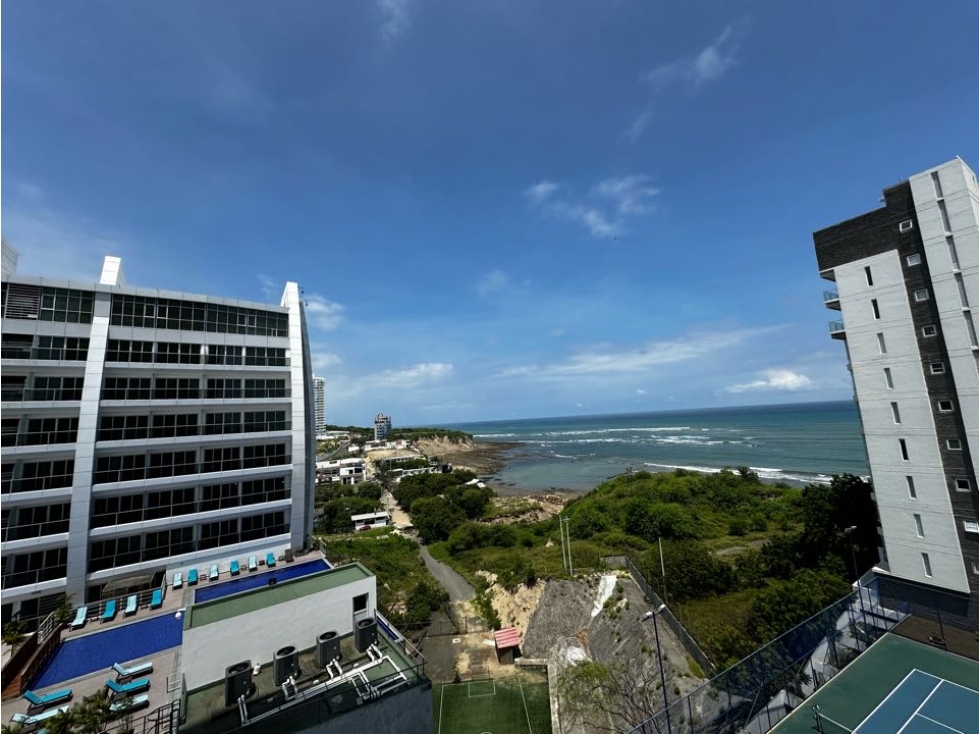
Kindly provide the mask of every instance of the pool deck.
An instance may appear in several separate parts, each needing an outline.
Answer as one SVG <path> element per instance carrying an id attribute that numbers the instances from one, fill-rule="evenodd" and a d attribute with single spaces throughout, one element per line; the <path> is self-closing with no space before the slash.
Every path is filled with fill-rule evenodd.
<path id="1" fill-rule="evenodd" d="M 84 627 L 78 630 L 71 630 L 66 627 L 62 632 L 62 640 L 67 641 L 165 615 L 173 615 L 193 604 L 194 589 L 224 582 L 233 577 L 224 571 L 217 581 L 209 582 L 205 577 L 194 586 L 188 586 L 185 579 L 183 588 L 174 590 L 169 583 L 161 608 L 151 610 L 146 606 L 140 607 L 135 615 L 126 616 L 120 611 L 113 621 L 102 623 L 96 618 L 89 618 Z M 134 716 L 140 716 L 169 702 L 172 698 L 167 686 L 177 685 L 175 668 L 178 648 L 172 648 L 135 661 L 123 660 L 116 661 L 125 666 L 131 663 L 152 661 L 154 665 L 153 673 L 143 677 L 150 678 L 149 699 L 149 706 L 134 712 Z M 105 683 L 108 678 L 117 679 L 111 668 L 69 680 L 41 689 L 33 689 L 35 693 L 41 694 L 70 687 L 74 695 L 68 704 L 79 703 L 84 697 L 105 689 Z M 27 713 L 29 703 L 22 697 L 3 702 L 3 718 L 6 723 L 14 713 Z M 323 556 L 318 550 L 302 555 L 297 555 L 292 563 L 286 564 L 282 559 L 278 559 L 277 568 L 314 560 L 323 560 Z M 249 572 L 246 566 L 242 568 L 241 575 L 258 574 L 268 571 L 263 559 L 257 571 Z M 179 696 L 179 689 L 172 695 Z M 39 708 L 31 713 L 40 713 Z"/>

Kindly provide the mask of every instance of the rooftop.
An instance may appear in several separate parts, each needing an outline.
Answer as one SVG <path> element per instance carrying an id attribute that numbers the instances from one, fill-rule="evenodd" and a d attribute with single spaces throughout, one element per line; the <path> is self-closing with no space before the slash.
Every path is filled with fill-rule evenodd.
<path id="1" fill-rule="evenodd" d="M 186 610 L 184 617 L 184 630 L 196 628 L 252 612 L 267 608 L 312 594 L 340 587 L 353 581 L 369 578 L 373 575 L 360 563 L 353 563 L 310 575 L 284 581 L 273 586 L 261 587 L 194 605 Z"/>
<path id="2" fill-rule="evenodd" d="M 407 654 L 379 629 L 377 646 L 363 654 L 356 649 L 353 633 L 341 638 L 341 661 L 336 668 L 324 670 L 316 666 L 314 649 L 301 651 L 299 657 L 300 675 L 288 698 L 281 687 L 274 686 L 272 665 L 263 666 L 259 674 L 251 679 L 256 692 L 247 699 L 245 705 L 249 722 L 263 729 L 259 722 L 265 717 L 274 718 L 274 731 L 283 733 L 308 728 L 311 716 L 321 719 L 341 714 L 358 707 L 368 700 L 402 691 L 427 682 L 423 658 L 412 647 Z M 186 721 L 180 731 L 198 734 L 220 734 L 237 729 L 243 724 L 238 706 L 225 706 L 225 683 L 223 679 L 188 694 L 185 703 Z"/>

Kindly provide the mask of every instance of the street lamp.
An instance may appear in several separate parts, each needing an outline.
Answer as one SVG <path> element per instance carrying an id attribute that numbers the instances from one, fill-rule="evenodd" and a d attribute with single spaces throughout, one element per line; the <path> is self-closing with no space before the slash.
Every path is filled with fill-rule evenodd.
<path id="1" fill-rule="evenodd" d="M 850 526 L 843 531 L 848 538 L 850 543 L 851 556 L 860 604 L 861 613 L 865 618 L 865 613 L 863 601 L 861 580 L 859 574 L 855 553 L 855 546 L 854 535 L 857 530 L 857 526 Z"/>
<path id="2" fill-rule="evenodd" d="M 658 664 L 664 701 L 668 734 L 672 734 L 670 715 L 666 684 L 659 638 L 657 618 L 666 608 L 666 604 L 661 604 L 656 610 L 646 612 L 639 621 L 644 622 L 653 619 L 654 631 L 656 641 Z"/>

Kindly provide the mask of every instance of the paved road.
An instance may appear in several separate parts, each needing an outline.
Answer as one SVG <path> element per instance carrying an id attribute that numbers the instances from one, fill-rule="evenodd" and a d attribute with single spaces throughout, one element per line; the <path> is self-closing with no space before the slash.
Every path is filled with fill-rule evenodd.
<path id="1" fill-rule="evenodd" d="M 447 565 L 433 558 L 425 545 L 420 545 L 421 556 L 427 568 L 439 582 L 449 595 L 451 602 L 470 601 L 475 595 L 475 590 L 463 577 Z"/>

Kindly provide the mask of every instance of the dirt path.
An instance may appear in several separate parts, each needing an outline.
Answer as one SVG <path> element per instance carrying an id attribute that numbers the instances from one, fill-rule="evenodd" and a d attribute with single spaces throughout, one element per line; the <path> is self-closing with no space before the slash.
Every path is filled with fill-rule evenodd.
<path id="1" fill-rule="evenodd" d="M 465 602 L 474 598 L 475 590 L 464 578 L 449 566 L 433 558 L 430 554 L 426 546 L 422 545 L 420 551 L 422 559 L 428 569 L 449 595 L 451 603 Z"/>

